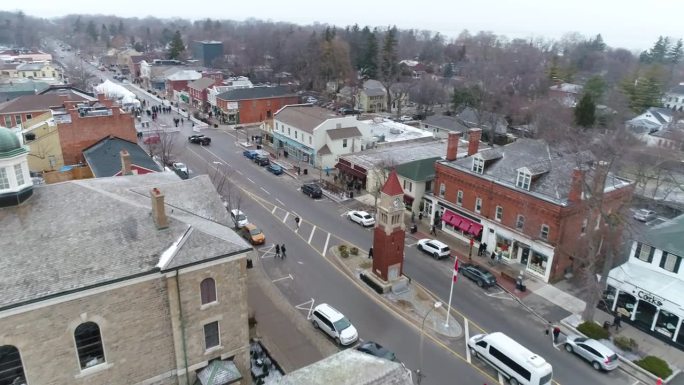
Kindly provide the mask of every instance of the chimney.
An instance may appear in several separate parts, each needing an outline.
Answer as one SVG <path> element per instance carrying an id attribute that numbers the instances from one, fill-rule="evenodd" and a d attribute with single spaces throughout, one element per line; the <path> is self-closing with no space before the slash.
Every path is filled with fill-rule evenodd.
<path id="1" fill-rule="evenodd" d="M 164 229 L 168 227 L 168 219 L 165 212 L 164 195 L 158 188 L 153 188 L 151 191 L 152 215 L 157 229 Z"/>
<path id="2" fill-rule="evenodd" d="M 120 153 L 121 163 L 122 168 L 121 169 L 122 175 L 130 175 L 132 174 L 131 167 L 130 155 L 128 151 L 123 149 Z"/>
<path id="3" fill-rule="evenodd" d="M 572 203 L 577 203 L 581 201 L 583 196 L 584 173 L 585 172 L 578 168 L 575 168 L 573 171 L 570 189 L 568 197 L 568 201 Z"/>
<path id="4" fill-rule="evenodd" d="M 449 132 L 447 140 L 447 147 L 446 158 L 444 158 L 448 161 L 453 161 L 457 159 L 457 154 L 459 142 L 462 134 L 461 132 Z"/>
<path id="5" fill-rule="evenodd" d="M 105 94 L 103 93 L 98 93 L 97 95 L 98 101 L 104 104 L 105 99 L 106 101 Z"/>
<path id="6" fill-rule="evenodd" d="M 479 144 L 481 137 L 483 131 L 479 128 L 473 128 L 468 131 L 469 135 L 468 140 L 468 151 L 466 155 L 471 156 L 477 153 L 479 149 Z"/>
<path id="7" fill-rule="evenodd" d="M 593 181 L 593 193 L 596 197 L 600 197 L 602 195 L 605 188 L 605 182 L 607 178 L 607 175 L 609 171 L 609 163 L 605 161 L 598 161 L 595 169 L 595 173 Z"/>

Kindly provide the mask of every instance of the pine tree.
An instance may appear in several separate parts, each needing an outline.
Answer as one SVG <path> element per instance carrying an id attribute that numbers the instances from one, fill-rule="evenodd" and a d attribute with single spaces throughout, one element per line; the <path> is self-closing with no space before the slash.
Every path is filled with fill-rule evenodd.
<path id="1" fill-rule="evenodd" d="M 179 29 L 174 34 L 169 45 L 168 58 L 173 59 L 179 60 L 181 56 L 185 50 L 185 46 L 183 41 Z"/>
<path id="2" fill-rule="evenodd" d="M 88 35 L 94 42 L 98 40 L 98 35 L 95 24 L 93 20 L 90 20 L 86 28 L 86 32 Z"/>
<path id="3" fill-rule="evenodd" d="M 81 16 L 78 16 L 74 23 L 74 27 L 73 29 L 75 33 L 80 33 L 83 26 L 82 25 Z"/>
<path id="4" fill-rule="evenodd" d="M 367 26 L 362 30 L 363 52 L 360 56 L 358 69 L 362 72 L 363 76 L 371 79 L 377 77 L 377 68 L 378 46 L 375 31 L 371 31 Z"/>
<path id="5" fill-rule="evenodd" d="M 588 79 L 584 87 L 584 91 L 592 97 L 593 101 L 600 102 L 605 91 L 606 85 L 604 80 L 601 76 L 597 75 Z"/>
<path id="6" fill-rule="evenodd" d="M 684 44 L 681 38 L 668 50 L 667 55 L 667 62 L 670 64 L 675 65 L 679 64 L 684 54 Z"/>
<path id="7" fill-rule="evenodd" d="M 582 127 L 589 128 L 594 126 L 596 119 L 595 113 L 596 107 L 592 97 L 589 93 L 585 93 L 582 97 L 579 102 L 575 108 L 574 112 L 575 118 L 575 123 Z"/>
<path id="8" fill-rule="evenodd" d="M 383 84 L 386 90 L 387 98 L 387 112 L 391 111 L 392 100 L 390 90 L 391 86 L 397 79 L 399 73 L 399 69 L 396 49 L 398 32 L 396 26 L 388 29 L 385 35 L 381 54 L 380 73 Z"/>

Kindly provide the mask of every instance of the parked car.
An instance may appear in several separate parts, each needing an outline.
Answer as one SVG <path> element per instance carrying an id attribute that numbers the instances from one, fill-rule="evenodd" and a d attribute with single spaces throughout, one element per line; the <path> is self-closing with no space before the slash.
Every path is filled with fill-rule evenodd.
<path id="1" fill-rule="evenodd" d="M 348 216 L 351 221 L 359 224 L 365 227 L 367 227 L 375 225 L 375 218 L 367 212 L 363 211 L 354 211 L 349 211 Z"/>
<path id="2" fill-rule="evenodd" d="M 265 166 L 270 164 L 270 160 L 268 155 L 258 155 L 254 158 L 254 162 L 258 164 L 260 166 Z"/>
<path id="3" fill-rule="evenodd" d="M 313 104 L 317 102 L 318 100 L 314 97 L 310 96 L 306 98 L 306 103 Z"/>
<path id="4" fill-rule="evenodd" d="M 411 117 L 413 116 L 404 115 L 400 117 L 399 120 L 403 122 L 415 120 Z"/>
<path id="5" fill-rule="evenodd" d="M 267 167 L 266 169 L 275 175 L 280 175 L 284 172 L 283 171 L 282 167 L 276 164 L 272 163 L 270 163 Z"/>
<path id="6" fill-rule="evenodd" d="M 418 250 L 422 251 L 432 256 L 436 259 L 447 258 L 450 256 L 450 251 L 449 246 L 437 240 L 429 239 L 420 239 L 417 243 Z"/>
<path id="7" fill-rule="evenodd" d="M 243 238 L 244 238 L 253 245 L 263 244 L 265 241 L 265 236 L 259 228 L 252 224 L 250 222 L 240 229 L 240 232 Z"/>
<path id="8" fill-rule="evenodd" d="M 312 198 L 317 199 L 322 197 L 322 189 L 317 184 L 313 183 L 307 183 L 302 185 L 301 190 L 303 194 L 307 195 Z"/>
<path id="9" fill-rule="evenodd" d="M 243 156 L 247 157 L 249 159 L 254 159 L 258 153 L 257 152 L 256 150 L 246 150 L 244 151 L 243 152 Z"/>
<path id="10" fill-rule="evenodd" d="M 331 306 L 325 303 L 323 303 L 316 306 L 311 316 L 311 320 L 314 327 L 323 331 L 336 341 L 335 342 L 339 345 L 349 345 L 358 340 L 358 333 L 356 329 L 346 317 L 340 312 Z"/>
<path id="11" fill-rule="evenodd" d="M 616 369 L 618 366 L 618 358 L 617 354 L 607 347 L 596 340 L 572 335 L 567 337 L 565 348 L 568 352 L 574 353 L 590 362 L 594 369 L 610 371 Z"/>
<path id="12" fill-rule="evenodd" d="M 248 219 L 244 213 L 241 210 L 237 209 L 232 209 L 230 214 L 232 222 L 239 228 L 243 227 L 249 223 Z"/>
<path id="13" fill-rule="evenodd" d="M 394 352 L 390 351 L 379 344 L 375 342 L 371 341 L 366 341 L 359 345 L 356 349 L 359 351 L 381 358 L 396 362 L 399 362 Z"/>
<path id="14" fill-rule="evenodd" d="M 211 138 L 203 135 L 192 135 L 188 137 L 189 142 L 195 144 L 205 145 L 209 145 L 211 142 Z"/>
<path id="15" fill-rule="evenodd" d="M 488 287 L 495 286 L 497 282 L 495 277 L 490 271 L 483 267 L 478 265 L 468 264 L 467 263 L 459 266 L 459 270 L 462 275 L 470 279 L 476 283 L 480 287 Z"/>
<path id="16" fill-rule="evenodd" d="M 639 221 L 644 222 L 648 222 L 652 220 L 656 219 L 656 214 L 654 211 L 645 209 L 639 209 L 634 213 L 633 218 Z"/>
<path id="17" fill-rule="evenodd" d="M 189 171 L 187 167 L 184 163 L 178 162 L 174 162 L 176 163 L 172 163 L 172 170 L 182 179 L 188 179 L 189 177 Z"/>
<path id="18" fill-rule="evenodd" d="M 143 143 L 146 144 L 159 144 L 161 141 L 161 139 L 159 135 L 150 135 L 152 136 L 147 136 L 147 137 L 143 139 Z"/>

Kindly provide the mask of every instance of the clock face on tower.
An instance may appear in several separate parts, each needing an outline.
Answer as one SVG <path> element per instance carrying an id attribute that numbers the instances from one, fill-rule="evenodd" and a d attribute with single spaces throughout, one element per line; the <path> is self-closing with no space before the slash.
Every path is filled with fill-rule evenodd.
<path id="1" fill-rule="evenodd" d="M 400 207 L 401 203 L 401 199 L 399 197 L 395 197 L 392 202 L 392 206 L 396 209 L 398 209 Z"/>

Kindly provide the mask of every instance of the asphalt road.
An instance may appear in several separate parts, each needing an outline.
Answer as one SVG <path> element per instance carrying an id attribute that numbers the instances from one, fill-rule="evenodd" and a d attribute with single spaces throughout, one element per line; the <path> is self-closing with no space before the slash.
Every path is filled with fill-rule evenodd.
<path id="1" fill-rule="evenodd" d="M 348 221 L 343 215 L 350 208 L 325 199 L 313 201 L 298 191 L 299 183 L 287 176 L 273 176 L 244 157 L 234 135 L 215 130 L 207 130 L 206 134 L 212 137 L 212 146 L 205 147 L 189 144 L 185 138 L 193 132 L 187 123 L 177 135 L 175 157 L 189 165 L 191 176 L 212 172 L 215 167 L 227 175 L 231 182 L 240 185 L 252 195 L 282 208 L 272 212 L 253 199 L 243 198 L 241 208 L 266 234 L 267 244 L 257 250 L 267 273 L 293 306 L 297 307 L 305 317 L 312 301 L 316 304 L 327 301 L 350 318 L 359 331 L 361 338 L 378 341 L 394 351 L 409 368 L 416 369 L 418 365 L 419 330 L 394 314 L 358 287 L 356 283 L 345 276 L 323 256 L 325 248 L 339 243 L 341 238 L 366 250 L 373 240 L 370 231 Z M 561 384 L 635 384 L 623 372 L 599 373 L 578 358 L 554 347 L 550 338 L 544 334 L 544 322 L 532 314 L 510 297 L 496 289 L 485 291 L 462 278 L 456 285 L 452 307 L 457 311 L 487 331 L 503 331 L 546 359 L 554 366 L 554 380 Z M 464 361 L 467 352 L 447 349 L 426 339 L 424 355 L 424 384 L 445 384 L 449 383 L 468 384 L 494 383 L 491 370 L 482 371 Z M 415 240 L 407 239 L 404 272 L 440 297 L 445 303 L 448 298 L 452 261 L 436 261 L 414 249 Z M 274 242 L 287 244 L 288 256 L 286 260 L 275 260 L 269 248 Z M 159 115 L 160 122 L 171 126 L 171 120 L 177 114 Z M 303 219 L 301 228 L 295 233 L 294 213 Z M 111 78 L 111 74 L 91 69 L 96 76 Z M 563 313 L 556 308 L 548 312 Z M 138 96 L 151 100 L 146 94 Z"/>

